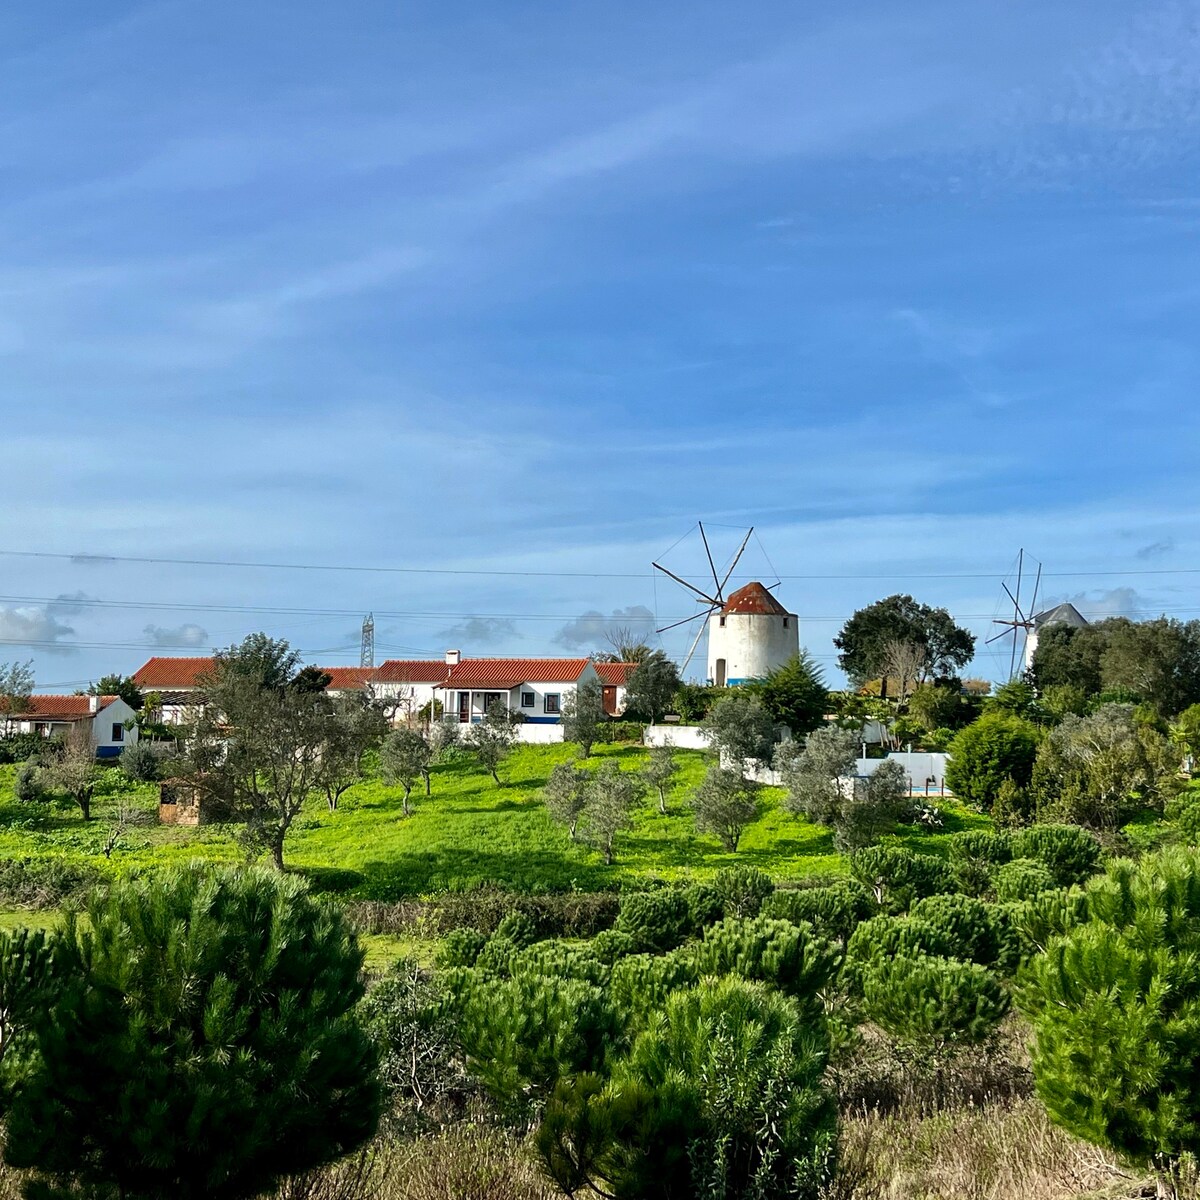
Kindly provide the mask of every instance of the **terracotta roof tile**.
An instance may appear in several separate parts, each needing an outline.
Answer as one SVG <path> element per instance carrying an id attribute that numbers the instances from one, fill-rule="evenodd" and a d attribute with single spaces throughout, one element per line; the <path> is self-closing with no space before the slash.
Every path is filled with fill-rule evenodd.
<path id="1" fill-rule="evenodd" d="M 86 695 L 38 695 L 31 698 L 30 706 L 23 711 L 11 714 L 13 719 L 43 719 L 76 720 L 91 715 L 90 704 L 93 697 Z M 97 712 L 111 704 L 116 697 L 112 696 L 101 696 L 99 700 Z"/>
<path id="2" fill-rule="evenodd" d="M 599 675 L 603 684 L 610 686 L 624 686 L 628 677 L 636 668 L 638 664 L 634 663 L 595 662 L 593 666 Z"/>
<path id="3" fill-rule="evenodd" d="M 587 658 L 472 658 L 463 660 L 452 668 L 443 687 L 511 688 L 523 683 L 576 683 L 590 662 Z"/>
<path id="4" fill-rule="evenodd" d="M 722 610 L 722 614 L 792 615 L 760 582 L 750 582 L 729 596 Z"/>
<path id="5" fill-rule="evenodd" d="M 433 659 L 431 660 L 387 660 L 376 670 L 375 681 L 382 683 L 440 683 L 445 680 L 450 669 L 444 660 Z"/>
<path id="6" fill-rule="evenodd" d="M 372 668 L 338 666 L 332 667 L 323 666 L 316 668 L 332 678 L 327 688 L 337 691 L 354 690 L 362 689 L 366 684 L 376 681 L 377 671 Z"/>
<path id="7" fill-rule="evenodd" d="M 132 681 L 144 690 L 177 689 L 198 687 L 201 678 L 212 671 L 215 660 L 213 656 L 195 657 L 177 657 L 157 656 L 151 658 L 132 675 Z"/>

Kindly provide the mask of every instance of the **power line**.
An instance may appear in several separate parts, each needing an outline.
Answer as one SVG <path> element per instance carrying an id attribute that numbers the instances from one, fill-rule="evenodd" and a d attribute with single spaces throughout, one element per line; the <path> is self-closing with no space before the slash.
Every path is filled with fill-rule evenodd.
<path id="1" fill-rule="evenodd" d="M 24 558 L 63 560 L 83 565 L 100 565 L 116 563 L 334 572 L 412 575 L 531 578 L 646 579 L 650 573 L 550 571 L 380 566 L 376 565 L 297 563 L 208 559 L 193 559 L 100 554 L 73 554 L 58 552 L 13 550 L 0 548 L 0 555 Z M 778 577 L 784 581 L 867 580 L 894 580 L 999 579 L 1005 576 L 1004 570 L 983 572 L 956 572 L 824 573 L 783 575 Z M 1200 574 L 1198 568 L 1184 568 L 1084 570 L 1043 572 L 1042 578 L 1082 578 L 1159 576 Z"/>

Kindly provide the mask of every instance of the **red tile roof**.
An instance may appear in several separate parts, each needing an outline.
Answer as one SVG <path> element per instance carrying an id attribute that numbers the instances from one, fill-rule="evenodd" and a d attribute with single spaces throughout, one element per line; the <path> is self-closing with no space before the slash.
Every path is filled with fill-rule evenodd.
<path id="1" fill-rule="evenodd" d="M 12 719 L 48 719 L 69 721 L 76 720 L 92 715 L 90 705 L 93 697 L 86 695 L 39 695 L 31 698 L 30 706 L 23 711 L 11 714 Z M 113 696 L 103 696 L 98 698 L 97 712 L 111 704 L 117 698 Z"/>
<path id="2" fill-rule="evenodd" d="M 791 615 L 773 595 L 760 582 L 751 582 L 730 595 L 722 610 L 723 614 Z"/>
<path id="3" fill-rule="evenodd" d="M 362 689 L 367 683 L 374 682 L 377 676 L 376 670 L 371 668 L 336 666 L 332 667 L 323 666 L 316 668 L 331 677 L 331 681 L 326 687 L 336 691 L 355 690 Z"/>
<path id="4" fill-rule="evenodd" d="M 590 662 L 587 658 L 472 658 L 463 660 L 452 668 L 443 686 L 447 688 L 463 687 L 508 689 L 523 683 L 576 683 Z"/>
<path id="5" fill-rule="evenodd" d="M 593 666 L 599 675 L 603 684 L 610 686 L 624 686 L 630 673 L 635 670 L 638 664 L 630 663 L 594 662 Z"/>
<path id="6" fill-rule="evenodd" d="M 444 660 L 387 660 L 376 670 L 375 681 L 382 683 L 439 683 L 445 680 L 450 669 Z"/>
<path id="7" fill-rule="evenodd" d="M 156 657 L 151 658 L 132 675 L 132 681 L 144 690 L 177 689 L 200 687 L 200 678 L 212 672 L 215 660 L 212 656 L 196 657 Z"/>

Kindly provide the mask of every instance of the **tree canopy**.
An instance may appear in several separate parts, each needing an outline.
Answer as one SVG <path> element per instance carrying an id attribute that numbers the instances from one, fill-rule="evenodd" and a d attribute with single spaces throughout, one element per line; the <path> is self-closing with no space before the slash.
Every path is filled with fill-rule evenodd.
<path id="1" fill-rule="evenodd" d="M 745 690 L 759 697 L 774 720 L 787 727 L 799 738 L 822 725 L 829 703 L 829 695 L 820 667 L 807 651 L 802 651 L 787 662 L 776 668 L 761 679 L 745 685 Z"/>
<path id="2" fill-rule="evenodd" d="M 931 677 L 950 673 L 964 666 L 974 654 L 975 638 L 970 632 L 956 624 L 947 610 L 918 603 L 912 596 L 897 594 L 878 601 L 853 613 L 833 642 L 839 650 L 839 665 L 858 687 L 872 678 L 886 675 L 890 659 L 895 657 L 896 644 L 919 648 L 922 653 L 916 677 L 916 682 L 924 682 Z"/>

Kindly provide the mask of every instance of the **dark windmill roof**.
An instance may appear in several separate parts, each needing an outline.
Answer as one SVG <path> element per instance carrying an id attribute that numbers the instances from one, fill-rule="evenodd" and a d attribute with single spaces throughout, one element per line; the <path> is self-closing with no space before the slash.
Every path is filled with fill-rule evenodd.
<path id="1" fill-rule="evenodd" d="M 1035 629 L 1040 629 L 1050 625 L 1064 624 L 1077 628 L 1083 627 L 1089 624 L 1086 618 L 1069 602 L 1065 602 L 1034 616 L 1033 621 Z"/>

